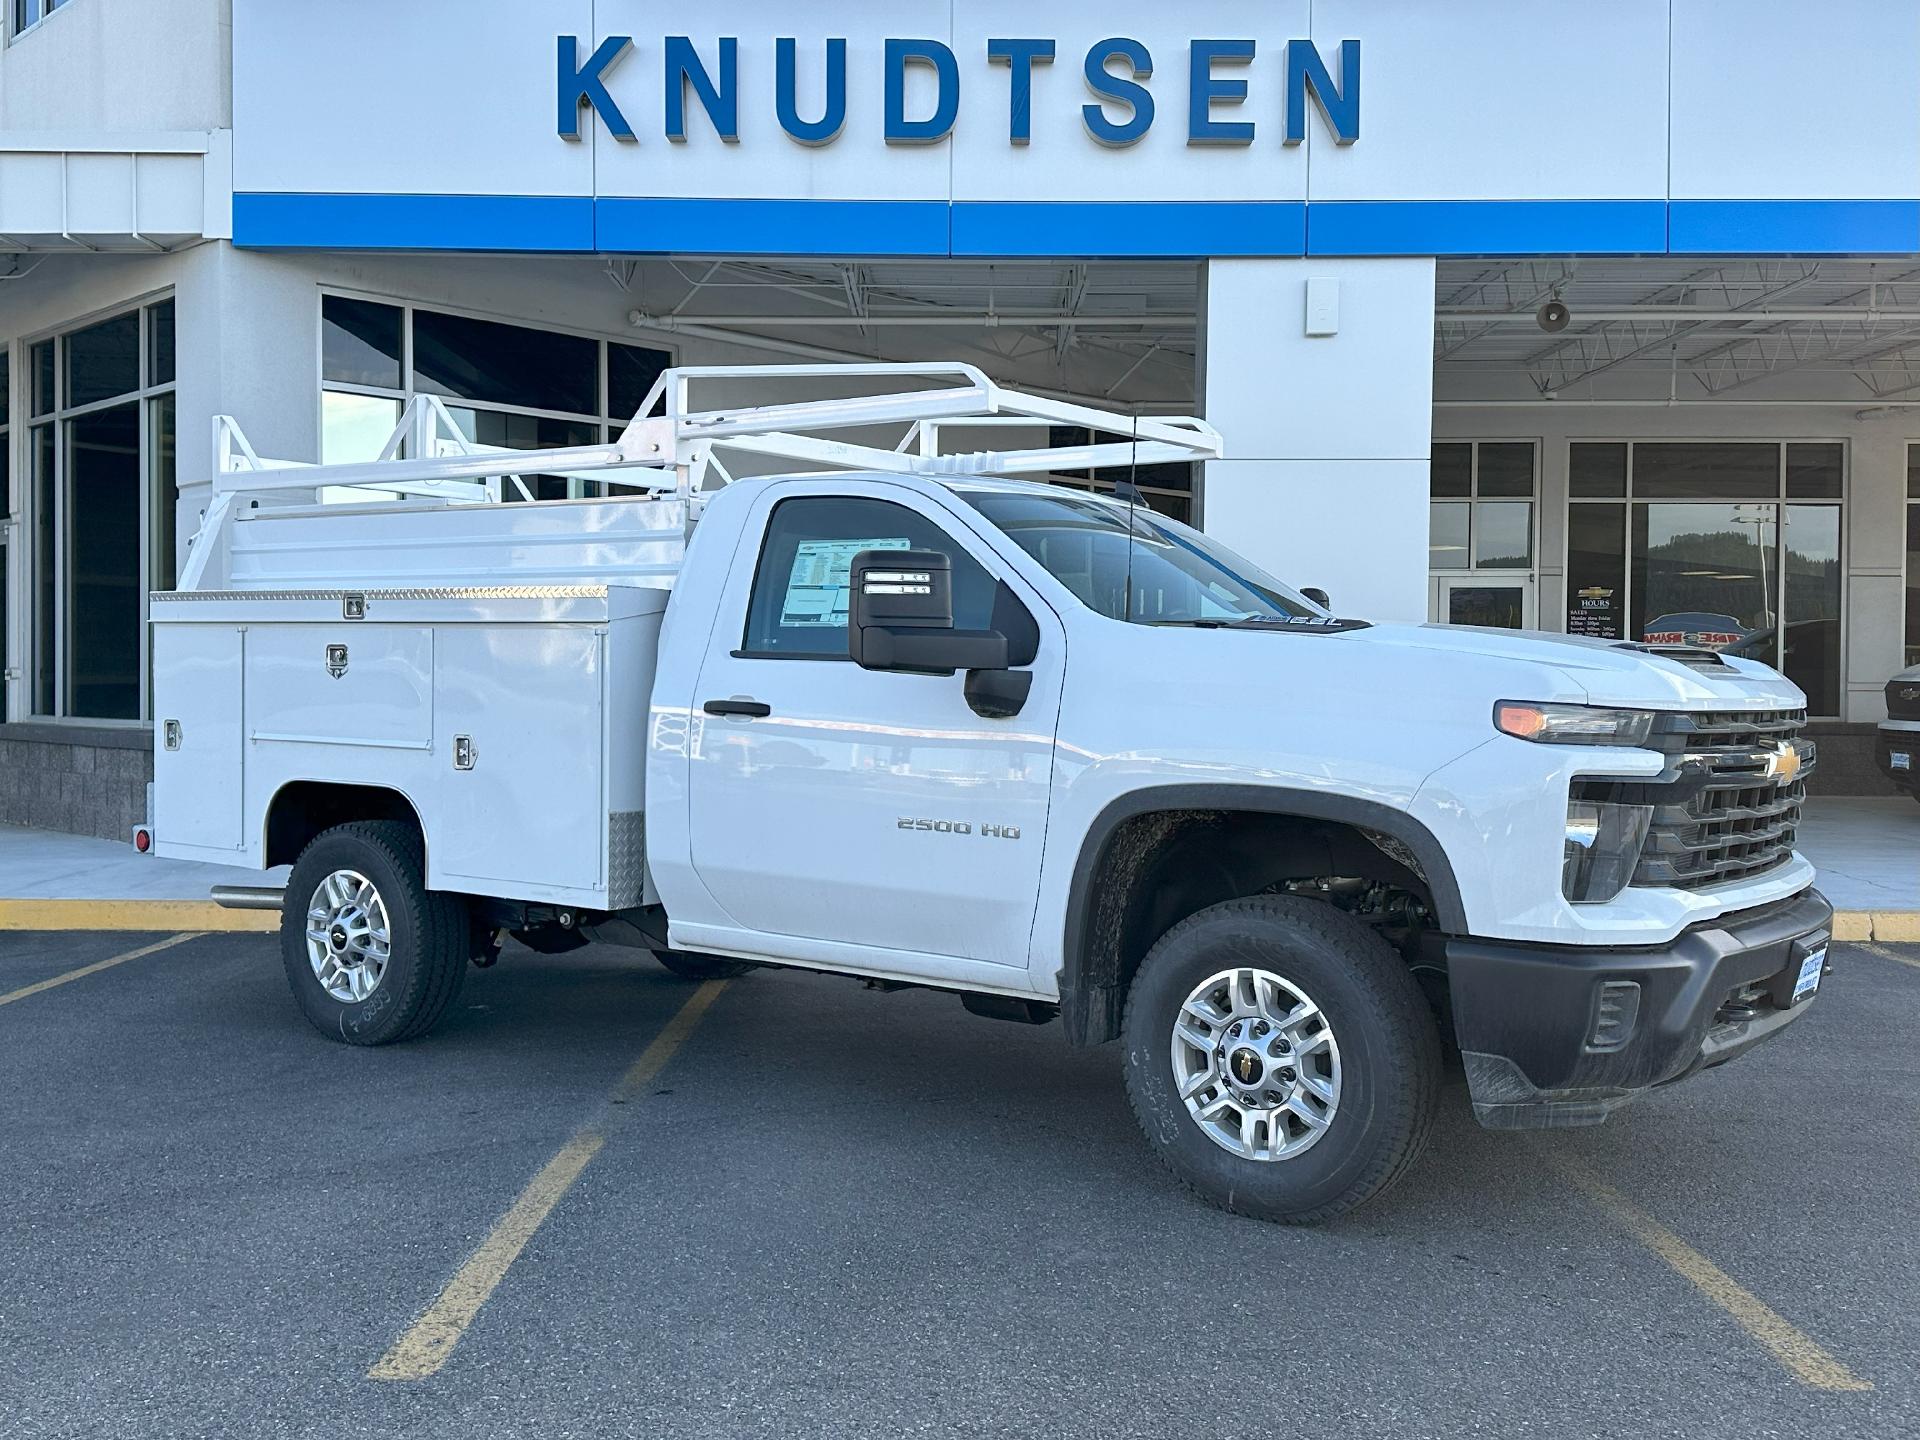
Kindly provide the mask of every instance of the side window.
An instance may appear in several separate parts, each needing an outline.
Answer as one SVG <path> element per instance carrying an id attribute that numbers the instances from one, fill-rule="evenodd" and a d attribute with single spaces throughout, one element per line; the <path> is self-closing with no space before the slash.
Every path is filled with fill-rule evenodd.
<path id="1" fill-rule="evenodd" d="M 932 549 L 951 555 L 955 628 L 990 629 L 997 584 L 967 550 L 937 524 L 905 506 L 866 498 L 818 496 L 780 501 L 769 519 L 749 604 L 742 653 L 754 657 L 847 658 L 850 569 L 853 556 L 866 549 Z"/>

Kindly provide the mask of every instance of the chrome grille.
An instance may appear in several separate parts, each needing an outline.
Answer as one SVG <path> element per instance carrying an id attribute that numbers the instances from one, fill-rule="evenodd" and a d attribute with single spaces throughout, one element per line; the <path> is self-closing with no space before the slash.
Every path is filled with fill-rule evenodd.
<path id="1" fill-rule="evenodd" d="M 1642 787 L 1654 813 L 1633 885 L 1694 889 L 1751 878 L 1789 862 L 1805 796 L 1804 777 L 1815 761 L 1812 743 L 1799 738 L 1805 724 L 1804 710 L 1669 713 L 1659 717 L 1648 745 L 1669 757 L 1660 782 Z M 1782 743 L 1794 746 L 1802 763 L 1793 778 L 1785 781 L 1768 773 Z"/>

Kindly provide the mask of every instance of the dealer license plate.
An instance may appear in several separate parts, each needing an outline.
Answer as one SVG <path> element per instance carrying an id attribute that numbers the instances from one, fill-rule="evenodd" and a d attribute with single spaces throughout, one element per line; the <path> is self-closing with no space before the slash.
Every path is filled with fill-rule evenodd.
<path id="1" fill-rule="evenodd" d="M 1813 994 L 1819 986 L 1828 950 L 1824 946 L 1805 957 L 1801 964 L 1791 997 L 1792 1003 L 1796 1003 Z"/>

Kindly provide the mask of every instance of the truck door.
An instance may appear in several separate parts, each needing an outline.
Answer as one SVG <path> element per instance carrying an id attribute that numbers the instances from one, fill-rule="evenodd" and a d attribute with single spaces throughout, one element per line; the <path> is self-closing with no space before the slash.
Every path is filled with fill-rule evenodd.
<path id="1" fill-rule="evenodd" d="M 1064 635 L 1057 617 L 964 522 L 905 486 L 853 497 L 824 483 L 779 486 L 758 498 L 726 589 L 693 700 L 696 739 L 689 771 L 689 834 L 694 871 L 742 933 L 737 946 L 827 964 L 888 969 L 890 951 L 904 968 L 964 978 L 967 964 L 1025 970 L 1036 905 L 1064 662 Z M 964 677 L 865 671 L 847 659 L 848 571 L 853 554 L 870 548 L 937 549 L 952 556 L 955 626 L 987 629 L 997 580 L 1005 579 L 1041 628 L 1031 696 L 1016 718 L 982 719 L 963 698 Z"/>

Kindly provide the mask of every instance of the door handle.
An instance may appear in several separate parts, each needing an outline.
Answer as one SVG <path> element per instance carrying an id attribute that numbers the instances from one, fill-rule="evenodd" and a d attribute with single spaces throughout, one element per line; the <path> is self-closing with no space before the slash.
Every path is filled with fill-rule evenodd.
<path id="1" fill-rule="evenodd" d="M 771 715 L 771 705 L 751 699 L 713 699 L 705 702 L 702 707 L 705 713 L 718 716 L 733 716 L 759 718 Z"/>

